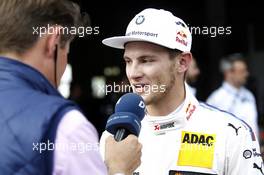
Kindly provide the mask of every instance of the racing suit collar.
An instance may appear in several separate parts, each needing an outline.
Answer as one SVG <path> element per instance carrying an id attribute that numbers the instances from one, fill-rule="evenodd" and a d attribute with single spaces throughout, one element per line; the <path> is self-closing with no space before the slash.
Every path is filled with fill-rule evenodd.
<path id="1" fill-rule="evenodd" d="M 154 116 L 146 115 L 143 120 L 144 122 L 148 122 L 149 123 L 152 128 L 153 126 L 154 131 L 159 131 L 163 129 L 165 130 L 169 130 L 177 128 L 181 128 L 185 126 L 190 118 L 192 117 L 192 115 L 195 111 L 199 104 L 199 102 L 197 100 L 190 91 L 186 83 L 185 84 L 185 98 L 182 104 L 175 109 L 174 111 L 169 114 L 165 116 Z"/>

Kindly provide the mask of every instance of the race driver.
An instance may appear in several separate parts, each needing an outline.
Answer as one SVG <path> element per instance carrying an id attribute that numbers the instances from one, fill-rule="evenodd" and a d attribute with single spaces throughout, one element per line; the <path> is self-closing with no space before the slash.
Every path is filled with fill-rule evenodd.
<path id="1" fill-rule="evenodd" d="M 140 94 L 144 99 L 147 106 L 147 110 L 146 115 L 142 121 L 142 126 L 139 139 L 143 146 L 142 151 L 141 164 L 138 169 L 134 172 L 134 175 L 202 175 L 206 174 L 223 175 L 263 175 L 263 165 L 258 143 L 252 130 L 246 123 L 227 113 L 214 108 L 205 104 L 201 104 L 197 100 L 189 91 L 185 83 L 185 74 L 192 60 L 191 48 L 192 38 L 191 34 L 184 21 L 165 10 L 151 9 L 145 9 L 135 16 L 129 24 L 127 28 L 125 36 L 114 37 L 103 40 L 104 45 L 116 48 L 124 49 L 124 59 L 126 63 L 126 73 L 134 92 Z M 101 137 L 100 146 L 102 155 L 104 156 L 104 146 L 105 138 L 110 134 L 105 131 Z M 165 91 L 161 90 L 165 87 Z"/>

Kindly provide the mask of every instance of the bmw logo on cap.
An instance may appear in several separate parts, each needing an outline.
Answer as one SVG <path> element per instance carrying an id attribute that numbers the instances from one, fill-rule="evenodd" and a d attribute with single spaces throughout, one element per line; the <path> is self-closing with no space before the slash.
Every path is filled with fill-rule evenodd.
<path id="1" fill-rule="evenodd" d="M 184 25 L 185 24 L 180 21 L 179 21 L 175 23 L 177 24 L 175 25 L 180 25 L 185 28 L 187 27 Z"/>
<path id="2" fill-rule="evenodd" d="M 136 20 L 136 24 L 138 25 L 143 23 L 145 19 L 146 18 L 142 15 L 138 16 L 138 18 Z"/>

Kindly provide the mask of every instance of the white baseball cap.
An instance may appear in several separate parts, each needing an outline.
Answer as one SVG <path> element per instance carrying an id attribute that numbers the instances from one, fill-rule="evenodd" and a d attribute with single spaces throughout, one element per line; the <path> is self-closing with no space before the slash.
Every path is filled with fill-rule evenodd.
<path id="1" fill-rule="evenodd" d="M 149 8 L 142 11 L 135 16 L 130 22 L 127 28 L 125 36 L 120 36 L 103 39 L 102 43 L 113 48 L 124 49 L 124 45 L 128 42 L 135 41 L 143 41 L 152 43 L 172 49 L 177 49 L 184 52 L 187 52 L 191 50 L 192 36 L 190 32 L 188 27 L 183 20 L 179 18 L 174 16 L 171 12 L 163 10 L 163 9 L 158 10 L 158 9 Z"/>

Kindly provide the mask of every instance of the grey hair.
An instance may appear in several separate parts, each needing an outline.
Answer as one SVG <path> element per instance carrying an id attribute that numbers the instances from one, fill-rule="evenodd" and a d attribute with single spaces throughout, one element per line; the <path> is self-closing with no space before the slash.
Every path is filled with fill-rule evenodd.
<path id="1" fill-rule="evenodd" d="M 244 55 L 240 53 L 233 53 L 235 54 L 231 54 L 226 56 L 221 59 L 220 64 L 220 72 L 223 73 L 229 70 L 233 67 L 234 62 L 239 61 L 246 62 L 245 59 Z"/>

